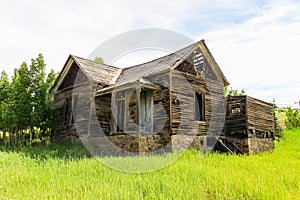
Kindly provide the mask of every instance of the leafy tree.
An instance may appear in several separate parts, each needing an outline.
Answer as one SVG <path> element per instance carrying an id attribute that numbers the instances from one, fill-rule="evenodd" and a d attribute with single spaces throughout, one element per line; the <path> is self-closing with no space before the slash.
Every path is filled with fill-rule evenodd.
<path id="1" fill-rule="evenodd" d="M 276 114 L 276 111 L 278 107 L 277 106 L 274 102 L 273 104 L 273 108 L 274 124 L 274 128 L 275 134 L 278 138 L 282 137 L 282 133 L 283 133 L 282 129 L 279 125 L 278 122 L 278 118 Z"/>
<path id="2" fill-rule="evenodd" d="M 58 74 L 51 70 L 46 79 L 45 86 L 46 92 L 45 106 L 43 112 L 43 119 L 41 124 L 42 136 L 46 136 L 50 137 L 54 134 L 54 130 L 60 125 L 61 121 L 59 117 L 59 114 L 55 109 L 54 103 L 53 96 L 51 96 L 49 92 L 55 81 Z"/>
<path id="3" fill-rule="evenodd" d="M 298 109 L 294 109 L 294 110 L 290 107 L 288 107 L 286 111 L 286 115 L 285 124 L 288 130 L 289 129 L 297 127 L 300 127 L 300 116 L 299 111 Z"/>
<path id="4" fill-rule="evenodd" d="M 95 61 L 100 63 L 103 64 L 104 64 L 104 61 L 102 57 L 97 57 L 96 56 Z"/>
<path id="5" fill-rule="evenodd" d="M 11 131 L 15 136 L 15 140 L 14 144 L 16 145 L 22 142 L 23 135 L 19 133 L 23 133 L 23 130 L 27 130 L 32 122 L 32 109 L 31 100 L 32 100 L 30 88 L 31 80 L 30 73 L 28 67 L 26 63 L 22 63 L 21 67 L 17 70 L 16 70 L 12 81 L 8 100 L 10 108 L 13 113 L 15 117 L 12 121 L 16 122 L 11 127 Z"/>
<path id="6" fill-rule="evenodd" d="M 49 137 L 59 122 L 59 116 L 54 107 L 53 99 L 48 92 L 53 85 L 57 75 L 53 70 L 46 77 L 45 68 L 45 63 L 42 55 L 41 54 L 36 58 L 31 60 L 31 63 L 29 67 L 25 62 L 21 64 L 20 68 L 16 70 L 10 84 L 7 74 L 3 71 L 0 77 L 0 131 L 3 132 L 3 140 L 5 144 L 19 145 L 25 143 L 31 143 L 35 138 L 40 140 L 45 137 L 49 138 Z M 5 141 L 7 137 L 10 141 Z"/>
<path id="7" fill-rule="evenodd" d="M 34 127 L 39 128 L 40 128 L 41 124 L 41 122 L 43 119 L 44 112 L 46 105 L 46 92 L 47 87 L 45 83 L 46 74 L 45 71 L 45 63 L 42 55 L 40 53 L 37 58 L 31 60 L 30 71 L 31 78 L 30 89 L 31 96 L 32 100 L 31 99 L 32 112 L 31 116 L 32 118 L 32 122 L 30 127 L 30 131 L 32 134 L 32 139 L 34 139 L 36 133 Z"/>
<path id="8" fill-rule="evenodd" d="M 5 122 L 5 118 L 4 118 L 6 113 L 7 107 L 6 102 L 8 98 L 8 95 L 10 84 L 7 73 L 4 70 L 1 74 L 0 79 L 0 129 L 2 132 L 2 136 L 4 144 L 6 144 L 6 131 L 7 127 Z"/>
<path id="9" fill-rule="evenodd" d="M 243 89 L 240 91 L 236 89 L 231 88 L 233 87 L 228 88 L 227 85 L 224 89 L 224 95 L 227 96 L 240 96 L 245 95 L 245 90 Z"/>
<path id="10" fill-rule="evenodd" d="M 9 89 L 8 90 L 9 86 L 9 79 L 7 73 L 4 71 L 1 72 L 0 81 L 0 103 L 4 101 L 6 98 L 7 100 L 7 97 Z"/>

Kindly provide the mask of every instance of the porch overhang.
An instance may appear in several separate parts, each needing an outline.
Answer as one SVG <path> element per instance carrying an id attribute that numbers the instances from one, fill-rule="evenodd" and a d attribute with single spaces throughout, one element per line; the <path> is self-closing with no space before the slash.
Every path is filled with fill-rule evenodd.
<path id="1" fill-rule="evenodd" d="M 160 89 L 162 87 L 159 85 L 155 84 L 148 80 L 143 78 L 141 78 L 138 80 L 133 82 L 120 85 L 115 85 L 104 88 L 101 89 L 96 92 L 95 96 L 100 96 L 114 92 L 120 91 L 133 88 L 136 88 L 137 84 L 138 85 L 142 88 L 146 88 L 156 90 L 156 89 Z"/>

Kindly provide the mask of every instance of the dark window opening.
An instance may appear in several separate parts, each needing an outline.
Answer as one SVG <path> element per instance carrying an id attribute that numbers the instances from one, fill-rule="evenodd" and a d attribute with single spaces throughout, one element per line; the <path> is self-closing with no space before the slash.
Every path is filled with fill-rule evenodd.
<path id="1" fill-rule="evenodd" d="M 195 92 L 195 120 L 198 121 L 205 121 L 205 110 L 204 95 L 201 93 L 199 93 Z"/>
<path id="2" fill-rule="evenodd" d="M 73 112 L 77 110 L 78 99 L 78 95 L 75 95 L 74 97 L 73 95 L 72 108 L 71 123 L 72 124 L 70 125 L 75 124 L 76 119 L 75 116 L 76 118 L 76 114 L 77 113 Z"/>
<path id="3" fill-rule="evenodd" d="M 69 107 L 69 97 L 66 97 L 64 103 L 64 109 L 63 116 L 64 124 L 66 127 L 68 120 L 68 116 L 70 108 Z"/>
<path id="4" fill-rule="evenodd" d="M 64 106 L 63 118 L 65 127 L 66 126 L 70 126 L 74 124 L 76 120 L 75 119 L 75 113 L 72 111 L 76 110 L 76 109 L 78 102 L 78 95 L 77 95 L 72 98 L 71 96 L 67 96 L 65 99 Z"/>

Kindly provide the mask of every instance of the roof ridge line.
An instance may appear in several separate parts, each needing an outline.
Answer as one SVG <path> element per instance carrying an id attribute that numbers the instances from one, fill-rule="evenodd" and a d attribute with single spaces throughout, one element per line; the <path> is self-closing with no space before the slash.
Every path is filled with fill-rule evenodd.
<path id="1" fill-rule="evenodd" d="M 122 69 L 122 68 L 110 65 L 104 63 L 100 63 L 96 61 L 85 58 L 71 54 L 69 55 L 73 57 L 76 59 L 77 58 L 92 62 L 97 63 L 97 64 L 106 66 L 118 69 Z"/>
<path id="2" fill-rule="evenodd" d="M 157 60 L 162 59 L 168 56 L 176 54 L 176 52 L 182 51 L 183 50 L 187 48 L 189 48 L 194 45 L 198 44 L 203 41 L 204 41 L 203 39 L 199 41 L 193 43 L 178 50 L 176 50 L 176 51 L 161 57 L 156 58 L 152 60 L 142 63 L 127 67 L 123 68 L 124 69 L 129 69 L 140 66 L 140 65 L 144 65 L 145 64 L 150 63 Z"/>

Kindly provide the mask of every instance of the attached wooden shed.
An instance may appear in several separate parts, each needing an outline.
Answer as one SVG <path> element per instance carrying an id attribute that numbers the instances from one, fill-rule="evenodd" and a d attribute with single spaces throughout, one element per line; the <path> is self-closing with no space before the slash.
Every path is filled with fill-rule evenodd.
<path id="1" fill-rule="evenodd" d="M 240 153 L 250 154 L 259 152 L 268 151 L 274 149 L 274 120 L 273 105 L 269 103 L 260 100 L 249 96 L 228 96 L 227 99 L 227 108 L 225 124 L 224 130 L 224 134 L 220 138 L 223 143 L 233 151 Z"/>

